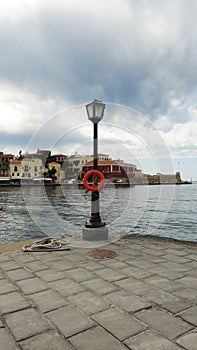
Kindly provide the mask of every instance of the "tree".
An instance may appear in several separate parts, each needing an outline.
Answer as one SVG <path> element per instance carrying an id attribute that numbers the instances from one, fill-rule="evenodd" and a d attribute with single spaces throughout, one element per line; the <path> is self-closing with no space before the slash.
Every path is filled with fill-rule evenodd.
<path id="1" fill-rule="evenodd" d="M 54 183 L 57 178 L 55 175 L 57 171 L 53 165 L 53 168 L 52 169 L 48 169 L 48 176 L 52 179 L 53 183 Z"/>
<path id="2" fill-rule="evenodd" d="M 22 160 L 23 159 L 22 150 L 20 150 L 19 153 L 18 157 L 17 155 L 16 158 L 18 160 Z"/>

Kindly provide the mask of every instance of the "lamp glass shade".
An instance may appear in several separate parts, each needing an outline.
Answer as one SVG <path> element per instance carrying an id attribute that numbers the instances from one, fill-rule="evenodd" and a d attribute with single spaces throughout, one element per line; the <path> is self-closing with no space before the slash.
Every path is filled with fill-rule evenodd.
<path id="1" fill-rule="evenodd" d="M 100 101 L 96 100 L 95 100 L 90 103 L 86 105 L 86 110 L 88 115 L 89 121 L 90 119 L 93 123 L 97 123 L 102 120 L 104 114 L 105 104 Z"/>

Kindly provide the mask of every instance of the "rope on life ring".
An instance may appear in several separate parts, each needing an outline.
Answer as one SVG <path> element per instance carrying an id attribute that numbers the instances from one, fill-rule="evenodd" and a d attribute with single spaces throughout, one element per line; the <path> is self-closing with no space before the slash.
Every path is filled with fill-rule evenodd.
<path id="1" fill-rule="evenodd" d="M 95 169 L 88 171 L 85 175 L 83 179 L 83 181 L 84 185 L 87 190 L 95 192 L 101 190 L 103 188 L 105 179 L 103 173 L 97 170 L 93 170 Z M 95 185 L 91 186 L 88 183 L 88 179 L 90 175 L 91 175 L 94 174 L 98 175 L 100 179 L 100 183 L 98 185 L 94 186 Z"/>

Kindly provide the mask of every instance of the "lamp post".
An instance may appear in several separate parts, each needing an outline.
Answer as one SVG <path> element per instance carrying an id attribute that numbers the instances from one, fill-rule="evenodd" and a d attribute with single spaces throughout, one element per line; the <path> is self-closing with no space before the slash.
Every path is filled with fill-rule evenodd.
<path id="1" fill-rule="evenodd" d="M 102 222 L 100 214 L 99 199 L 99 191 L 92 191 L 91 204 L 91 214 L 90 218 L 88 222 L 86 222 L 85 226 L 82 230 L 82 234 L 84 239 L 89 240 L 105 240 L 108 234 L 108 230 L 104 222 Z M 89 120 L 93 123 L 93 169 L 98 171 L 98 123 L 102 120 L 104 113 L 105 108 L 105 104 L 95 99 L 95 100 L 86 105 L 86 109 Z"/>

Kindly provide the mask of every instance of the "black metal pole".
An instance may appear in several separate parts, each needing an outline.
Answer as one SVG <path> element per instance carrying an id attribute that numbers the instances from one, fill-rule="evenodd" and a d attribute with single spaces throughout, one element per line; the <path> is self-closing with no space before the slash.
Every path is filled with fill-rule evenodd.
<path id="1" fill-rule="evenodd" d="M 99 191 L 94 191 L 96 192 L 92 192 L 91 205 L 91 216 L 89 222 L 90 223 L 86 223 L 85 227 L 98 227 L 103 226 L 106 224 L 101 221 L 99 203 Z M 93 163 L 93 168 L 94 170 L 98 170 L 98 123 L 93 123 L 93 158 L 94 156 Z"/>

